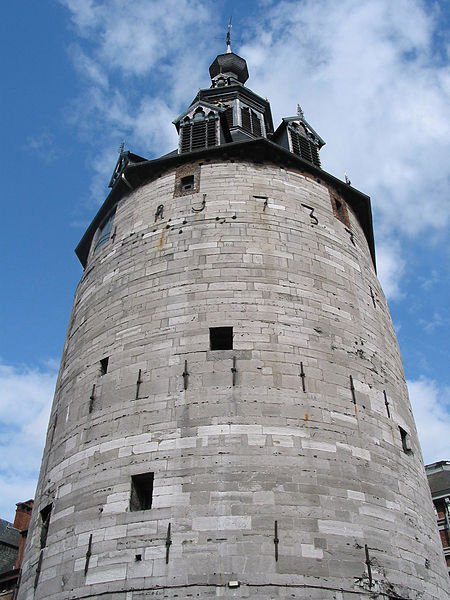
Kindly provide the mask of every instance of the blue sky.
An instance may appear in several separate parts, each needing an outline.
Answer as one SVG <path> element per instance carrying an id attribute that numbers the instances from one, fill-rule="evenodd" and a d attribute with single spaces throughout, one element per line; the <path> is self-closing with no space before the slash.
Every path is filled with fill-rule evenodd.
<path id="1" fill-rule="evenodd" d="M 308 120 L 327 142 L 321 153 L 323 168 L 341 178 L 348 172 L 354 186 L 372 197 L 379 275 L 388 297 L 400 344 L 426 463 L 450 458 L 450 309 L 450 158 L 450 9 L 447 0 L 284 0 L 247 0 L 243 2 L 208 0 L 135 0 L 132 4 L 117 0 L 33 0 L 5 5 L 2 15 L 2 158 L 1 279 L 3 286 L 0 304 L 0 517 L 11 518 L 15 503 L 33 496 L 54 383 L 75 287 L 82 271 L 73 250 L 105 196 L 120 144 L 150 159 L 173 149 L 177 143 L 172 120 L 188 106 L 199 87 L 209 86 L 208 65 L 223 50 L 226 25 L 233 14 L 233 49 L 247 59 L 250 74 L 249 87 L 271 101 L 275 123 L 295 113 L 300 102 Z"/>

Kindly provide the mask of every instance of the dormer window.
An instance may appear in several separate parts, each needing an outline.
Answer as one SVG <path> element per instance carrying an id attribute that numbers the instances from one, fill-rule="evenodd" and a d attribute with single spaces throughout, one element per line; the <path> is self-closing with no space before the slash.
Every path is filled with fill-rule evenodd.
<path id="1" fill-rule="evenodd" d="M 262 132 L 261 119 L 259 114 L 247 107 L 241 107 L 241 118 L 242 128 L 246 131 L 252 134 L 257 137 L 262 137 Z"/>
<path id="2" fill-rule="evenodd" d="M 306 129 L 302 123 L 291 123 L 288 129 L 290 137 L 291 151 L 297 155 L 318 167 L 320 167 L 320 160 L 317 146 L 314 142 L 308 139 Z"/>
<path id="3" fill-rule="evenodd" d="M 195 111 L 193 118 L 185 117 L 180 125 L 180 152 L 185 153 L 200 149 L 212 147 L 217 145 L 217 116 L 212 110 L 207 114 L 200 108 Z"/>

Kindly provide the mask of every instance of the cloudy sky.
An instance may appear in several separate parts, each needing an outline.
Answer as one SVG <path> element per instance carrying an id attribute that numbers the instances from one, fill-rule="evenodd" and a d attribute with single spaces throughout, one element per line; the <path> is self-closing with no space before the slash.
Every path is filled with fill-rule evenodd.
<path id="1" fill-rule="evenodd" d="M 426 463 L 450 458 L 450 311 L 449 307 L 450 273 L 450 5 L 444 0 L 190 0 L 29 0 L 5 5 L 2 12 L 2 158 L 1 279 L 3 287 L 0 304 L 0 517 L 12 518 L 15 503 L 33 496 L 56 374 L 75 286 L 82 271 L 72 251 L 103 200 L 121 141 L 134 152 L 150 159 L 173 149 L 177 143 L 172 120 L 188 106 L 198 89 L 209 86 L 208 67 L 216 55 L 224 51 L 225 28 L 232 14 L 233 50 L 246 58 L 250 73 L 249 87 L 271 101 L 275 124 L 302 105 L 306 118 L 327 142 L 321 153 L 323 168 L 342 179 L 347 171 L 354 186 L 372 197 L 379 275 L 387 295 L 401 345 L 411 397 Z"/>

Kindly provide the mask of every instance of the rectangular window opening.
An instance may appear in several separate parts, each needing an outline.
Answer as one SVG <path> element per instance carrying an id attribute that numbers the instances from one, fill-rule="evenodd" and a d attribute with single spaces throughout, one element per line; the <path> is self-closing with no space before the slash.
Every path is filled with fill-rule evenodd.
<path id="1" fill-rule="evenodd" d="M 45 548 L 47 543 L 48 530 L 49 528 L 52 506 L 51 504 L 50 504 L 40 511 L 41 523 L 40 541 L 40 545 L 41 549 Z"/>
<path id="2" fill-rule="evenodd" d="M 412 449 L 411 447 L 409 434 L 401 427 L 399 425 L 399 429 L 401 437 L 403 451 L 407 454 L 412 454 Z"/>
<path id="3" fill-rule="evenodd" d="M 95 245 L 95 249 L 97 249 L 105 244 L 110 240 L 115 216 L 115 208 L 109 215 L 102 223 L 98 229 L 97 234 Z"/>
<path id="4" fill-rule="evenodd" d="M 107 373 L 108 369 L 109 357 L 106 357 L 100 360 L 100 375 L 104 375 Z"/>
<path id="5" fill-rule="evenodd" d="M 152 472 L 132 476 L 131 481 L 130 511 L 149 510 L 152 505 L 153 493 L 154 473 Z"/>
<path id="6" fill-rule="evenodd" d="M 233 349 L 233 327 L 213 327 L 209 329 L 210 335 L 210 350 L 229 350 Z"/>
<path id="7" fill-rule="evenodd" d="M 187 175 L 189 176 L 182 177 L 181 180 L 181 190 L 184 191 L 188 191 L 193 189 L 194 187 L 194 175 Z"/>

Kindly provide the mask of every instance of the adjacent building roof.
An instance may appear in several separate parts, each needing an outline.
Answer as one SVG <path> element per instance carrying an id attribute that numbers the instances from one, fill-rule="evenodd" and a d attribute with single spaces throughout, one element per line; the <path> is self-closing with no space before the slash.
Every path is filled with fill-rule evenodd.
<path id="1" fill-rule="evenodd" d="M 12 523 L 2 519 L 0 519 L 0 573 L 13 569 L 15 562 L 19 545 L 20 533 L 14 528 Z"/>
<path id="2" fill-rule="evenodd" d="M 450 496 L 450 461 L 440 461 L 426 466 L 425 468 L 433 499 L 441 497 Z"/>

